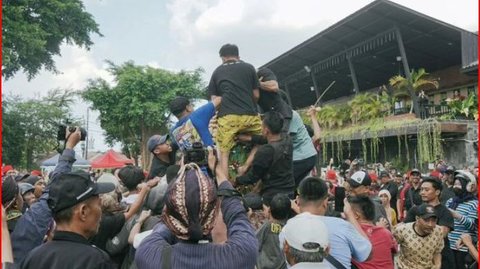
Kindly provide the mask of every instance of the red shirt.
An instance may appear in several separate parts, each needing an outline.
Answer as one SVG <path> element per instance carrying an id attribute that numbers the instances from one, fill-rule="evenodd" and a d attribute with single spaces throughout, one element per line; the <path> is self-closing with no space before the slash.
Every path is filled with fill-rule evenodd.
<path id="1" fill-rule="evenodd" d="M 394 269 L 393 257 L 392 253 L 396 253 L 398 248 L 397 244 L 392 235 L 390 231 L 385 228 L 376 226 L 372 224 L 361 223 L 361 228 L 367 235 L 372 245 L 372 253 L 370 258 L 368 261 L 360 263 L 352 259 L 352 263 L 356 265 L 359 269 Z"/>

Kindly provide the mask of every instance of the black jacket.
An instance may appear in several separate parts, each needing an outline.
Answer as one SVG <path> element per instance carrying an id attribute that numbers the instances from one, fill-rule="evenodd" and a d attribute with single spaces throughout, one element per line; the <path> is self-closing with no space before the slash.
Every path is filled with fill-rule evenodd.
<path id="1" fill-rule="evenodd" d="M 72 232 L 56 231 L 53 240 L 32 250 L 21 264 L 20 268 L 25 269 L 82 269 L 88 268 L 91 269 L 111 269 L 115 268 L 107 253 L 100 249 L 90 244 L 89 241 L 82 236 Z"/>

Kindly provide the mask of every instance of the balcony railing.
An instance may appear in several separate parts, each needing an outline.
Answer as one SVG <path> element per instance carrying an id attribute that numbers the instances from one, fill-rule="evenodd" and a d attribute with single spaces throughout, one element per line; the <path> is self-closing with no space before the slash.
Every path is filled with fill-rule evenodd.
<path id="1" fill-rule="evenodd" d="M 422 118 L 435 117 L 437 117 L 450 113 L 450 108 L 446 105 L 428 105 L 425 107 L 420 106 L 421 113 L 420 113 Z M 399 108 L 395 108 L 393 112 L 394 115 L 399 115 L 409 113 L 410 109 L 409 107 L 403 107 Z M 428 113 L 424 112 L 428 111 Z"/>

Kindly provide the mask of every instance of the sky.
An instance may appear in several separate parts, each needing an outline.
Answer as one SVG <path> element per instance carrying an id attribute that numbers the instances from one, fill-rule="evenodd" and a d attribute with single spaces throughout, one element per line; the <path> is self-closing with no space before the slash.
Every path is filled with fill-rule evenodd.
<path id="1" fill-rule="evenodd" d="M 84 0 L 85 10 L 92 14 L 98 24 L 103 37 L 93 34 L 92 39 L 94 44 L 89 51 L 75 46 L 62 46 L 61 56 L 54 57 L 59 74 L 43 71 L 29 82 L 24 73 L 17 73 L 14 78 L 3 81 L 3 93 L 20 95 L 26 98 L 37 98 L 45 95 L 50 89 L 59 88 L 82 90 L 86 85 L 88 79 L 103 78 L 112 82 L 112 78 L 105 69 L 107 59 L 117 64 L 132 60 L 137 64 L 167 69 L 175 71 L 195 69 L 201 67 L 205 70 L 204 79 L 206 84 L 214 69 L 221 63 L 217 52 L 224 43 L 233 43 L 239 46 L 241 58 L 257 67 L 271 60 L 373 1 L 369 0 L 272 0 L 266 1 L 250 0 Z M 478 31 L 478 0 L 393 0 L 399 4 L 458 27 L 474 32 Z M 89 125 L 89 135 L 96 150 L 106 150 L 101 128 L 97 119 L 98 113 L 90 110 Z M 75 118 L 86 118 L 88 104 L 78 101 L 73 108 Z"/>

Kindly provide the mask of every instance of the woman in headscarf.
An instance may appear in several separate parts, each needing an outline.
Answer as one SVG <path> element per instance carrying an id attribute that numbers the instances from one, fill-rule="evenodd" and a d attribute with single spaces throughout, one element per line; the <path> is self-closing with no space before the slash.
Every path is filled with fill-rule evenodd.
<path id="1" fill-rule="evenodd" d="M 391 195 L 389 191 L 385 189 L 379 191 L 378 195 L 387 214 L 387 217 L 389 222 L 392 227 L 396 225 L 397 223 L 397 218 L 395 210 L 390 206 Z"/>
<path id="2" fill-rule="evenodd" d="M 467 261 L 469 257 L 468 252 L 468 248 L 464 246 L 457 248 L 456 243 L 460 238 L 462 234 L 469 234 L 475 242 L 478 240 L 478 226 L 477 222 L 478 218 L 477 181 L 474 175 L 467 171 L 461 170 L 454 171 L 454 179 L 453 190 L 455 194 L 455 197 L 449 199 L 446 204 L 447 208 L 449 208 L 454 218 L 454 230 L 449 233 L 448 236 L 450 247 L 453 251 L 456 265 L 456 268 L 465 268 L 465 264 L 470 262 Z"/>

